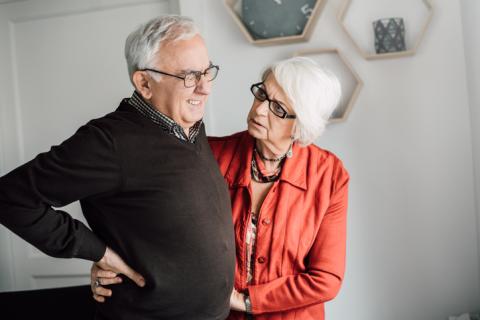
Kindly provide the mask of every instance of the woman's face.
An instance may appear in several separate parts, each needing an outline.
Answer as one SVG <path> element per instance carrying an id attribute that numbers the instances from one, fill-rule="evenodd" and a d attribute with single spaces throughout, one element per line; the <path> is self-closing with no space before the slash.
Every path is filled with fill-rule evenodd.
<path id="1" fill-rule="evenodd" d="M 262 149 L 266 147 L 273 153 L 277 155 L 281 155 L 287 151 L 291 143 L 291 139 L 295 124 L 295 119 L 282 119 L 269 110 L 269 100 L 261 101 L 255 98 L 253 104 L 247 118 L 248 128 L 248 132 L 256 139 Z M 287 97 L 283 90 L 275 79 L 271 72 L 265 80 L 262 87 L 270 100 L 278 102 L 289 115 L 294 115 L 291 101 Z"/>

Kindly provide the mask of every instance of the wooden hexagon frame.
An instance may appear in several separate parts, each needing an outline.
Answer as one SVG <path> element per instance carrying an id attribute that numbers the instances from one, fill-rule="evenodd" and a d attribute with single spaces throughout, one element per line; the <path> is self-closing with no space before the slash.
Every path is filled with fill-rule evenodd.
<path id="1" fill-rule="evenodd" d="M 340 51 L 336 48 L 326 48 L 324 49 L 317 49 L 303 50 L 295 52 L 292 56 L 305 56 L 307 57 L 317 55 L 328 54 L 332 54 L 337 55 L 339 59 L 352 76 L 356 84 L 354 86 L 349 98 L 345 99 L 348 102 L 343 106 L 337 106 L 344 111 L 340 117 L 330 118 L 329 123 L 341 122 L 346 121 L 352 109 L 363 86 L 363 82 L 357 72 L 355 71 L 350 63 Z"/>
<path id="2" fill-rule="evenodd" d="M 229 13 L 248 41 L 253 44 L 261 46 L 292 43 L 305 41 L 309 40 L 313 31 L 315 25 L 320 15 L 323 10 L 326 0 L 317 0 L 310 17 L 303 30 L 302 34 L 298 35 L 278 37 L 271 38 L 265 39 L 254 39 L 247 29 L 239 16 L 235 11 L 234 7 L 239 0 L 224 0 L 224 3 Z M 261 1 L 266 1 L 264 0 L 258 0 Z"/>
<path id="3" fill-rule="evenodd" d="M 344 24 L 345 16 L 350 6 L 352 0 L 344 0 L 344 1 L 337 15 L 337 19 L 342 28 L 348 37 L 354 45 L 358 51 L 364 58 L 368 60 L 379 59 L 394 58 L 414 55 L 417 49 L 423 38 L 432 18 L 433 14 L 433 6 L 430 0 L 422 0 L 428 10 L 428 15 L 420 33 L 417 38 L 412 48 L 405 51 L 398 52 L 384 53 L 379 54 L 371 53 L 366 52 L 357 42 L 348 30 Z"/>

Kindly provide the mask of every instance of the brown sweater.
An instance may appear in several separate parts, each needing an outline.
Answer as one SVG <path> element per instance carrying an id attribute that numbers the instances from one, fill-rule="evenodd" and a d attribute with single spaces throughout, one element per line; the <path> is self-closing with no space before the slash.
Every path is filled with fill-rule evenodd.
<path id="1" fill-rule="evenodd" d="M 184 142 L 166 133 L 157 125 L 139 113 L 124 100 L 116 111 L 102 118 L 90 121 L 65 142 L 0 178 L 0 222 L 24 239 L 51 256 L 80 258 L 96 261 L 103 257 L 106 244 L 115 251 L 134 269 L 145 277 L 147 286 L 142 289 L 127 279 L 113 288 L 114 294 L 105 303 L 98 306 L 98 319 L 225 319 L 229 312 L 229 298 L 232 290 L 235 264 L 233 228 L 228 190 L 207 142 L 203 126 L 195 143 Z M 66 213 L 52 208 L 66 205 L 79 199 L 83 212 L 93 231 Z"/>

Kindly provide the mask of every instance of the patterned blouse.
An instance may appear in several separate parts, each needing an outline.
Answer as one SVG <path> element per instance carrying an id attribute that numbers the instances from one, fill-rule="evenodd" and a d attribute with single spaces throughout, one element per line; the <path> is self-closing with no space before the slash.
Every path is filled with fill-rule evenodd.
<path id="1" fill-rule="evenodd" d="M 254 257 L 255 252 L 254 251 L 257 231 L 257 227 L 258 215 L 257 213 L 252 212 L 250 217 L 251 217 L 247 227 L 246 237 L 247 265 L 247 284 L 250 284 L 253 277 L 253 273 Z"/>

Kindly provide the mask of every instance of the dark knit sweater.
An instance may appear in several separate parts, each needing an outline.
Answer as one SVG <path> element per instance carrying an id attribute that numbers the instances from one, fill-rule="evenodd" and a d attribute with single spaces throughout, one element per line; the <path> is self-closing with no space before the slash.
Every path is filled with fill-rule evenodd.
<path id="1" fill-rule="evenodd" d="M 195 144 L 182 141 L 164 132 L 162 128 L 140 114 L 124 100 L 116 111 L 102 118 L 90 121 L 65 142 L 0 178 L 0 222 L 8 228 L 47 254 L 56 257 L 74 257 L 97 261 L 103 256 L 107 244 L 134 269 L 146 278 L 146 286 L 142 289 L 124 277 L 123 283 L 113 286 L 113 295 L 98 307 L 98 319 L 225 319 L 229 312 L 229 298 L 232 290 L 235 264 L 234 241 L 230 202 L 227 187 L 209 148 L 203 126 Z M 51 208 L 66 205 L 79 199 L 83 212 L 93 231 L 67 214 Z"/>

